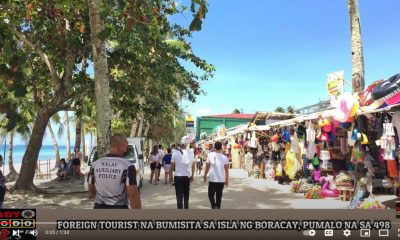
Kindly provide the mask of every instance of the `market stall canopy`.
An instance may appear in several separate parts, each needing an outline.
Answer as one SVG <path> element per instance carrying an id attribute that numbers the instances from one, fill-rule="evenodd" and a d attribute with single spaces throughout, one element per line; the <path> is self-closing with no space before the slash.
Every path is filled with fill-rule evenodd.
<path id="1" fill-rule="evenodd" d="M 254 125 L 256 126 L 252 126 L 247 129 L 250 131 L 263 131 L 268 130 L 270 129 L 270 125 Z"/>
<path id="2" fill-rule="evenodd" d="M 272 112 L 265 112 L 257 111 L 252 120 L 249 122 L 254 123 L 257 125 L 267 125 L 274 122 L 284 120 L 291 119 L 295 117 L 297 115 L 288 113 Z"/>
<path id="3" fill-rule="evenodd" d="M 325 118 L 331 117 L 333 114 L 334 109 L 329 109 L 331 110 L 326 110 L 321 112 L 311 113 L 313 114 L 305 115 L 301 116 L 302 120 L 303 121 L 317 119 L 318 119 L 320 115 L 321 116 Z"/>
<path id="4" fill-rule="evenodd" d="M 229 129 L 227 129 L 227 136 L 230 136 L 238 134 L 243 133 L 248 129 L 248 123 L 244 124 L 242 124 Z"/>

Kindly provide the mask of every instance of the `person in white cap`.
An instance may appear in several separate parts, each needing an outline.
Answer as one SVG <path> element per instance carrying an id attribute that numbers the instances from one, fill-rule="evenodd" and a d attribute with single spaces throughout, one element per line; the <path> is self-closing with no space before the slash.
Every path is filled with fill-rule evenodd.
<path id="1" fill-rule="evenodd" d="M 186 147 L 190 144 L 190 138 L 185 136 L 181 140 L 180 144 L 181 148 L 180 150 L 176 150 L 172 156 L 171 163 L 171 167 L 175 170 L 175 174 L 174 179 L 176 195 L 177 203 L 177 209 L 189 209 L 189 200 L 190 184 L 193 180 L 193 177 L 195 168 L 195 164 L 193 151 L 192 151 Z"/>

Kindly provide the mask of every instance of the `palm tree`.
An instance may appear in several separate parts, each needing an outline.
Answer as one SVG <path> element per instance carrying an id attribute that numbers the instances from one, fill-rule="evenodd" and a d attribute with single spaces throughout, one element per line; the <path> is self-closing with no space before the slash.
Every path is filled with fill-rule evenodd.
<path id="1" fill-rule="evenodd" d="M 348 5 L 350 20 L 351 41 L 352 57 L 352 93 L 363 91 L 365 85 L 364 80 L 364 64 L 362 43 L 361 30 L 359 13 L 358 0 L 348 0 Z"/>
<path id="2" fill-rule="evenodd" d="M 231 113 L 236 114 L 240 114 L 242 112 L 238 109 L 233 109 L 235 110 Z"/>
<path id="3" fill-rule="evenodd" d="M 14 181 L 18 178 L 18 174 L 14 167 L 13 162 L 13 156 L 12 158 L 13 150 L 13 143 L 15 131 L 13 128 L 9 133 L 9 140 L 8 153 L 8 157 L 9 173 L 6 177 L 7 181 Z"/>
<path id="4" fill-rule="evenodd" d="M 69 159 L 70 159 L 70 151 L 71 153 L 70 146 L 70 135 L 69 120 L 68 111 L 64 111 L 64 124 L 66 127 L 67 132 L 66 135 L 67 139 L 66 146 L 66 158 Z"/>
<path id="5" fill-rule="evenodd" d="M 54 147 L 55 154 L 56 160 L 56 165 L 57 167 L 60 161 L 60 159 L 59 146 L 58 146 L 56 138 L 51 125 L 51 121 L 49 121 L 47 127 L 48 131 L 50 135 L 51 140 Z"/>
<path id="6" fill-rule="evenodd" d="M 288 106 L 287 109 L 287 113 L 289 113 L 294 114 L 295 112 L 294 107 L 292 106 Z"/>

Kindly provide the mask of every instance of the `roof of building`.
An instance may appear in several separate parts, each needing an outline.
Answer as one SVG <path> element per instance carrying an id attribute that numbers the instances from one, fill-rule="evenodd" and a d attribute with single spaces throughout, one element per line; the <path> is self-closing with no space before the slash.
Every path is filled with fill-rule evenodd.
<path id="1" fill-rule="evenodd" d="M 206 116 L 203 117 L 216 118 L 224 118 L 241 119 L 253 119 L 254 115 L 255 114 L 220 114 L 216 115 L 212 115 Z"/>

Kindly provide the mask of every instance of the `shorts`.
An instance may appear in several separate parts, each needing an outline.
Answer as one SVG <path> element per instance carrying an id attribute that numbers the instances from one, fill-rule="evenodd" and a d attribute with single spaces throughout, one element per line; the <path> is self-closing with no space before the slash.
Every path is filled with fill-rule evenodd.
<path id="1" fill-rule="evenodd" d="M 80 165 L 80 159 L 78 158 L 74 158 L 72 161 L 72 165 Z"/>
<path id="2" fill-rule="evenodd" d="M 169 164 L 165 164 L 164 167 L 165 172 L 168 173 L 170 172 L 170 169 L 171 165 Z"/>
<path id="3" fill-rule="evenodd" d="M 160 171 L 161 167 L 161 164 L 158 164 L 157 166 L 157 162 L 152 162 L 150 165 L 151 170 L 159 169 Z"/>

